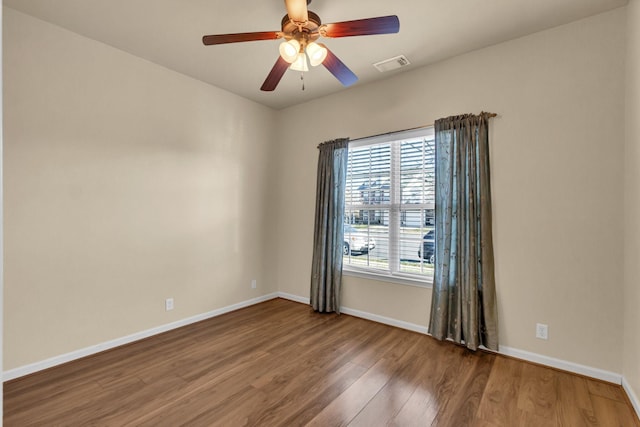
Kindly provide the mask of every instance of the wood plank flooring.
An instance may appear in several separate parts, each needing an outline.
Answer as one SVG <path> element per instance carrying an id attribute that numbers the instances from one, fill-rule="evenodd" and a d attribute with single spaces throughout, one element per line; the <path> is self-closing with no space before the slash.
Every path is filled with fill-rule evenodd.
<path id="1" fill-rule="evenodd" d="M 450 343 L 441 343 L 427 336 L 344 315 L 325 315 L 314 313 L 308 306 L 280 299 L 275 299 L 9 382 L 4 385 L 4 426 L 301 426 L 527 426 L 640 426 L 623 390 L 618 386 L 484 352 L 472 352 Z"/>

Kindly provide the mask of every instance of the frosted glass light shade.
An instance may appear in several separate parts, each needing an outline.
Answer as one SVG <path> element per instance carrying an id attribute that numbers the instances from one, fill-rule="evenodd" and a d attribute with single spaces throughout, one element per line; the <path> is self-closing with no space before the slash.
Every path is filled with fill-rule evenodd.
<path id="1" fill-rule="evenodd" d="M 291 40 L 281 43 L 279 47 L 279 51 L 282 58 L 289 63 L 293 63 L 297 59 L 300 49 L 300 45 L 298 41 L 292 38 Z"/>
<path id="2" fill-rule="evenodd" d="M 314 42 L 310 42 L 306 48 L 306 52 L 309 57 L 309 61 L 312 66 L 318 66 L 324 61 L 327 56 L 328 52 L 326 48 Z"/>
<path id="3" fill-rule="evenodd" d="M 299 53 L 297 59 L 294 61 L 290 67 L 291 70 L 299 71 L 304 72 L 308 71 L 307 61 L 306 59 L 306 55 L 304 52 L 300 52 L 302 53 Z"/>

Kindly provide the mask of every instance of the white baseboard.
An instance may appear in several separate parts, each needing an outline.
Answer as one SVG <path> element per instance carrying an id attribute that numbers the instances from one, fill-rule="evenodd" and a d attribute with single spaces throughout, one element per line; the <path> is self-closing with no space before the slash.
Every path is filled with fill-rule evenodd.
<path id="1" fill-rule="evenodd" d="M 504 346 L 500 346 L 500 354 L 531 362 L 550 367 L 578 374 L 601 380 L 619 385 L 622 384 L 622 375 L 608 371 L 571 362 L 539 354 L 513 348 Z"/>
<path id="2" fill-rule="evenodd" d="M 427 328 L 423 326 L 399 320 L 378 315 L 342 306 L 341 309 L 341 313 L 365 319 L 392 326 L 425 334 L 427 333 Z M 305 304 L 310 304 L 310 300 L 309 298 L 281 292 L 278 292 L 278 297 L 289 300 Z"/>
<path id="3" fill-rule="evenodd" d="M 632 405 L 633 406 L 638 417 L 639 419 L 640 417 L 640 401 L 638 397 L 635 393 L 633 389 L 624 376 L 623 378 L 622 376 L 622 386 L 630 400 Z"/>
<path id="4" fill-rule="evenodd" d="M 184 326 L 221 315 L 233 311 L 279 297 L 277 293 L 272 293 L 215 310 L 160 326 L 102 343 L 54 357 L 38 362 L 13 369 L 4 372 L 2 378 L 3 382 L 43 370 L 84 357 L 127 344 L 158 334 Z"/>
<path id="5" fill-rule="evenodd" d="M 342 313 L 384 324 L 424 334 L 427 334 L 427 327 L 420 325 L 374 314 L 346 307 L 341 307 L 341 311 Z"/>
<path id="6" fill-rule="evenodd" d="M 282 292 L 278 292 L 277 295 L 278 297 L 296 302 L 298 302 L 304 304 L 310 304 L 310 299 L 307 297 L 303 297 L 287 293 Z"/>

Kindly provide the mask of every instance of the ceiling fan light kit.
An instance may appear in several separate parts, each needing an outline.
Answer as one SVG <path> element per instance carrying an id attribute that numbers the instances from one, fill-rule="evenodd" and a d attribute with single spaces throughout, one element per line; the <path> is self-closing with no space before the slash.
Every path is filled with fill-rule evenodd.
<path id="1" fill-rule="evenodd" d="M 289 63 L 293 63 L 297 58 L 300 52 L 300 43 L 296 40 L 293 39 L 288 41 L 280 43 L 279 51 L 282 58 Z"/>
<path id="2" fill-rule="evenodd" d="M 307 63 L 307 58 L 304 52 L 300 52 L 298 55 L 296 60 L 291 64 L 290 69 L 295 71 L 306 72 L 310 69 L 308 68 Z"/>
<path id="3" fill-rule="evenodd" d="M 306 52 L 309 57 L 309 61 L 312 66 L 317 66 L 323 63 L 327 56 L 327 51 L 326 47 L 322 46 L 314 42 L 312 42 L 307 45 Z"/>
<path id="4" fill-rule="evenodd" d="M 280 55 L 260 89 L 266 91 L 274 91 L 287 69 L 304 72 L 308 71 L 307 56 L 311 65 L 315 67 L 321 64 L 329 71 L 345 86 L 349 86 L 357 82 L 357 76 L 337 57 L 323 44 L 315 41 L 320 37 L 336 38 L 354 36 L 398 33 L 399 29 L 399 18 L 394 15 L 340 22 L 329 24 L 322 24 L 319 16 L 306 8 L 310 0 L 284 0 L 287 11 L 281 22 L 281 31 L 225 34 L 204 36 L 202 40 L 204 45 L 211 45 L 262 40 L 286 39 L 279 47 Z"/>

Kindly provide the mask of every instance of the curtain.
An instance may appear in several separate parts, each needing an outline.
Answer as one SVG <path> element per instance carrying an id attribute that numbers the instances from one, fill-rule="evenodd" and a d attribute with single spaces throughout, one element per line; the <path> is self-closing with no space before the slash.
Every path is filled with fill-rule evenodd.
<path id="1" fill-rule="evenodd" d="M 498 351 L 498 328 L 493 255 L 488 137 L 488 118 L 494 116 L 488 113 L 478 115 L 462 115 L 437 120 L 435 124 L 436 166 L 436 245 L 435 267 L 429 333 L 438 340 L 449 339 L 475 350 L 480 345 Z"/>
<path id="2" fill-rule="evenodd" d="M 320 312 L 340 312 L 340 297 L 342 274 L 343 252 L 343 234 L 346 175 L 348 156 L 348 138 L 341 138 L 318 145 L 319 153 L 317 176 L 316 204 L 310 299 L 311 304 L 314 310 Z"/>

